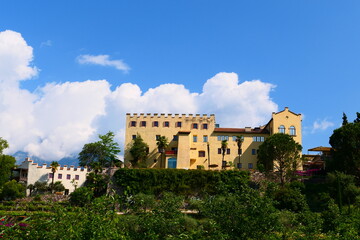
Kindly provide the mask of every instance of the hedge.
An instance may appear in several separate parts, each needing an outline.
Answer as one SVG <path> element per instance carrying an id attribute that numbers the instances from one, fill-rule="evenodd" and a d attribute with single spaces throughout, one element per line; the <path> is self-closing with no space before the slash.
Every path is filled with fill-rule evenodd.
<path id="1" fill-rule="evenodd" d="M 120 189 L 123 193 L 132 194 L 142 193 L 158 195 L 164 192 L 172 192 L 178 195 L 191 196 L 201 196 L 205 194 L 212 195 L 238 191 L 242 189 L 243 186 L 248 184 L 249 180 L 249 172 L 233 170 L 221 171 L 192 170 L 172 169 L 132 169 L 122 168 L 115 172 L 113 181 Z"/>

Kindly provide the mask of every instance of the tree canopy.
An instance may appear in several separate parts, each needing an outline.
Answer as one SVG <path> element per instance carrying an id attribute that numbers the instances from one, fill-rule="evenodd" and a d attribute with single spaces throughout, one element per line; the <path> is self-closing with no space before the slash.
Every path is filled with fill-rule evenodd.
<path id="1" fill-rule="evenodd" d="M 293 172 L 297 169 L 299 162 L 300 157 L 300 153 L 303 147 L 293 139 L 293 137 L 287 134 L 277 133 L 265 139 L 264 143 L 259 146 L 258 157 L 258 168 L 267 172 L 277 170 L 279 174 L 281 183 L 282 185 L 292 176 Z"/>
<path id="2" fill-rule="evenodd" d="M 3 153 L 3 150 L 9 147 L 9 146 L 8 142 L 4 139 L 0 137 L 0 155 L 4 154 Z"/>
<path id="3" fill-rule="evenodd" d="M 332 154 L 333 158 L 327 162 L 327 168 L 330 172 L 335 170 L 344 172 L 348 174 L 359 175 L 360 171 L 360 122 L 355 122 L 346 124 L 339 128 L 334 130 L 329 142 L 334 150 Z"/>
<path id="4" fill-rule="evenodd" d="M 134 139 L 130 148 L 129 151 L 133 158 L 134 159 L 130 160 L 131 163 L 133 167 L 139 166 L 138 165 L 139 163 L 143 163 L 145 162 L 148 155 L 149 149 L 149 148 L 148 144 L 143 141 L 142 137 L 138 134 L 135 139 Z"/>
<path id="5" fill-rule="evenodd" d="M 112 167 L 115 163 L 119 161 L 117 154 L 121 152 L 118 143 L 114 141 L 114 133 L 109 131 L 106 135 L 99 135 L 100 141 L 92 143 L 85 144 L 83 148 L 78 157 L 80 166 L 88 166 L 98 171 L 104 167 Z"/>

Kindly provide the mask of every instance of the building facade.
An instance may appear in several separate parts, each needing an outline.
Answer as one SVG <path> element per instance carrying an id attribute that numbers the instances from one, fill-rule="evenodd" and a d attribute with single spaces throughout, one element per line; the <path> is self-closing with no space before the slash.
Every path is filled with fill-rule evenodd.
<path id="1" fill-rule="evenodd" d="M 256 168 L 257 158 L 257 151 L 262 142 L 268 137 L 275 133 L 279 132 L 288 134 L 292 136 L 296 142 L 302 144 L 301 125 L 302 118 L 301 114 L 297 114 L 291 111 L 287 107 L 282 111 L 272 114 L 272 118 L 266 125 L 253 128 L 249 127 L 241 128 L 221 128 L 216 123 L 214 115 L 170 114 L 126 114 L 125 154 L 124 159 L 126 165 L 129 165 L 132 157 L 129 151 L 133 141 L 139 134 L 149 146 L 149 154 L 146 165 L 151 168 L 169 168 L 192 169 L 200 168 L 205 169 L 221 169 L 234 167 L 239 168 L 244 170 Z M 165 152 L 165 157 L 159 152 L 156 143 L 159 136 L 164 136 L 168 139 L 169 145 Z M 228 144 L 224 158 L 225 162 L 222 161 L 222 155 L 221 142 L 226 139 Z M 239 149 L 236 140 L 238 136 L 244 137 L 241 149 Z"/>
<path id="2" fill-rule="evenodd" d="M 16 174 L 18 175 L 18 180 L 25 183 L 27 186 L 31 184 L 35 184 L 37 181 L 41 182 L 45 182 L 49 184 L 52 182 L 52 178 L 54 178 L 54 182 L 60 181 L 64 186 L 66 195 L 74 191 L 78 187 L 82 186 L 86 180 L 86 177 L 89 171 L 86 167 L 78 167 L 63 165 L 65 166 L 59 166 L 57 170 L 53 176 L 50 166 L 47 166 L 47 164 L 39 165 L 29 158 L 26 158 L 16 170 Z M 28 195 L 30 190 L 27 190 Z"/>

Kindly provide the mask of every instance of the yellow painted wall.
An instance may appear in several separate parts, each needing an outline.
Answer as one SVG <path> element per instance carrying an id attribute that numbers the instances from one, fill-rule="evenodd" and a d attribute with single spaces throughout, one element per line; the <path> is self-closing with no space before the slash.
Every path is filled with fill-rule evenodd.
<path id="1" fill-rule="evenodd" d="M 133 135 L 140 134 L 143 139 L 149 146 L 149 157 L 147 161 L 147 166 L 155 168 L 168 168 L 168 159 L 173 157 L 177 158 L 177 168 L 186 169 L 196 169 L 199 165 L 209 170 L 209 156 L 211 164 L 216 164 L 217 166 L 210 169 L 221 169 L 222 165 L 222 154 L 218 154 L 218 149 L 221 148 L 221 140 L 218 140 L 218 136 L 228 136 L 228 147 L 230 150 L 230 154 L 226 154 L 224 160 L 228 162 L 232 162 L 236 168 L 239 162 L 237 142 L 233 140 L 233 136 L 244 135 L 244 141 L 242 145 L 242 153 L 240 159 L 242 165 L 242 169 L 247 170 L 252 163 L 252 169 L 256 169 L 257 155 L 257 150 L 262 142 L 253 141 L 253 137 L 262 137 L 265 139 L 272 134 L 277 133 L 279 125 L 284 125 L 285 129 L 285 133 L 289 134 L 289 127 L 294 126 L 296 130 L 295 140 L 301 144 L 302 140 L 301 129 L 301 114 L 295 114 L 286 108 L 283 111 L 272 114 L 272 118 L 265 127 L 268 133 L 262 133 L 251 131 L 254 129 L 235 129 L 234 132 L 222 132 L 215 128 L 215 115 L 202 115 L 198 114 L 194 115 L 176 114 L 126 114 L 126 120 L 125 151 L 125 164 L 129 165 L 129 161 L 132 157 L 127 150 L 131 145 Z M 167 154 L 163 162 L 156 144 L 156 135 L 168 137 L 169 143 L 168 151 L 173 148 L 177 148 L 177 154 L 173 155 Z M 178 136 L 178 141 L 173 141 L 174 135 Z M 200 156 L 199 151 L 205 152 L 205 156 Z M 198 129 L 193 128 L 194 123 L 198 124 Z M 203 124 L 207 124 L 208 129 L 203 129 Z M 154 121 L 158 121 L 158 127 L 154 126 Z M 136 126 L 131 126 L 132 121 L 136 122 Z M 146 122 L 146 126 L 141 126 L 142 121 Z M 181 122 L 181 127 L 177 127 L 177 122 Z M 164 125 L 166 121 L 170 124 L 168 127 Z M 197 141 L 194 143 L 194 136 L 197 136 Z M 204 142 L 204 136 L 207 136 L 207 142 Z M 208 155 L 208 144 L 209 148 L 210 156 Z M 256 150 L 254 155 L 252 149 Z"/>

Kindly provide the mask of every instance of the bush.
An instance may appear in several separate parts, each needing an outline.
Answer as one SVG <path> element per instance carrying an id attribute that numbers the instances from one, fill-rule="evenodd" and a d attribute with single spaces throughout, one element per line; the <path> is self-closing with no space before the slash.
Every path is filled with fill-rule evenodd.
<path id="1" fill-rule="evenodd" d="M 19 198 L 25 197 L 26 194 L 25 193 L 26 187 L 22 184 L 14 180 L 12 180 L 10 181 L 5 183 L 1 191 L 0 195 L 0 199 L 3 200 L 11 200 Z"/>
<path id="2" fill-rule="evenodd" d="M 72 205 L 80 206 L 84 206 L 92 201 L 94 197 L 94 193 L 93 192 L 90 188 L 85 187 L 81 187 L 79 188 L 78 188 L 73 192 L 70 194 L 70 198 L 69 200 Z"/>
<path id="3" fill-rule="evenodd" d="M 190 196 L 200 196 L 209 194 L 212 195 L 239 191 L 248 184 L 249 178 L 249 172 L 233 171 L 215 171 L 193 170 L 169 169 L 119 169 L 114 175 L 114 181 L 124 193 L 133 195 L 139 193 L 151 194 L 157 196 L 165 192 L 172 192 L 177 195 Z"/>

